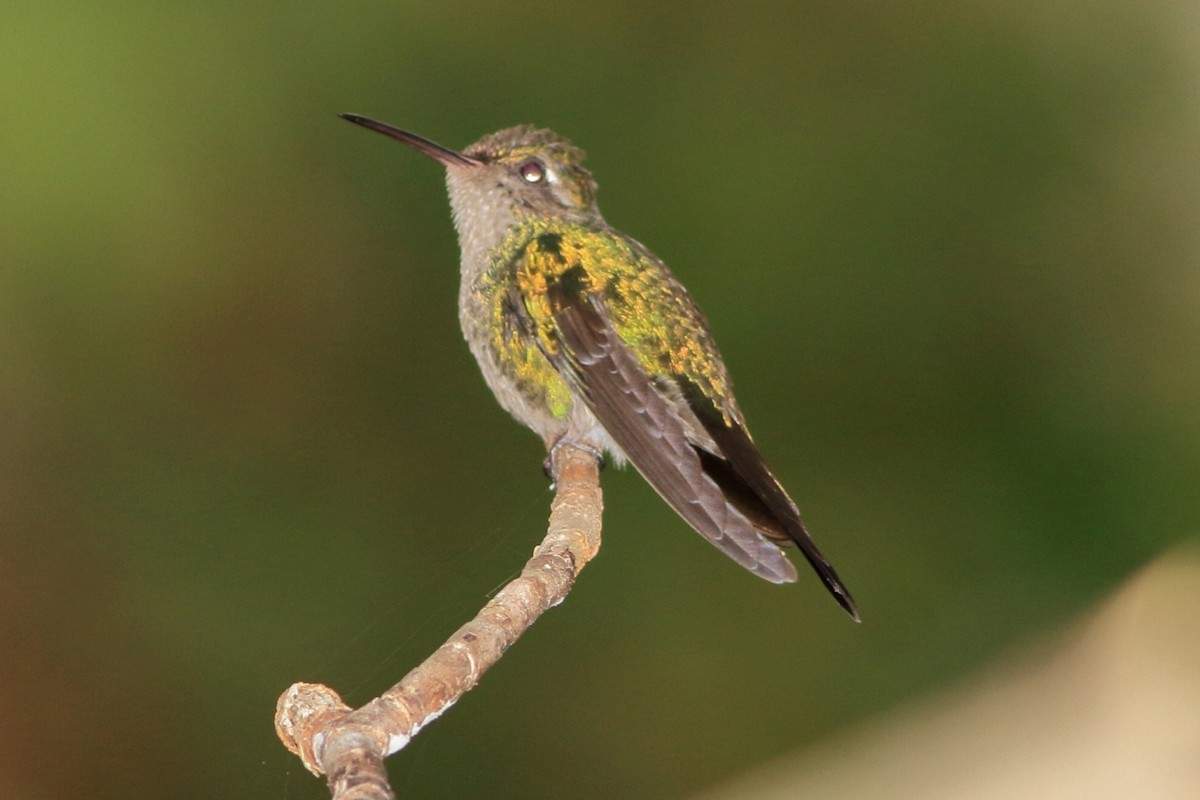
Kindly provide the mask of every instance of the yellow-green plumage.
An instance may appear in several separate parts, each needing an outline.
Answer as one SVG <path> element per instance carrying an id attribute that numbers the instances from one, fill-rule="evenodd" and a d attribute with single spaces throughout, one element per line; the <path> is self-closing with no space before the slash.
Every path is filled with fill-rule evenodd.
<path id="1" fill-rule="evenodd" d="M 500 365 L 524 391 L 540 394 L 556 417 L 565 417 L 571 408 L 569 387 L 545 354 L 558 352 L 553 306 L 547 288 L 568 273 L 579 274 L 585 292 L 603 298 L 617 334 L 650 376 L 686 375 L 725 417 L 736 413 L 725 369 L 702 318 L 665 267 L 635 242 L 619 234 L 549 219 L 524 220 L 512 227 L 477 284 L 483 303 L 490 311 L 492 334 L 491 346 Z M 535 343 L 515 325 L 505 307 L 515 286 L 538 335 Z"/>
<path id="2" fill-rule="evenodd" d="M 671 507 L 698 532 L 745 568 L 773 582 L 793 582 L 797 573 L 779 545 L 796 544 L 838 602 L 857 619 L 855 604 L 834 570 L 809 537 L 796 508 L 764 462 L 736 404 L 727 372 L 699 308 L 663 263 L 641 244 L 607 225 L 595 204 L 596 183 L 582 164 L 583 152 L 552 132 L 523 126 L 493 133 L 460 152 L 367 118 L 345 115 L 350 120 L 407 143 L 443 164 L 462 255 L 459 315 L 465 339 L 498 403 L 553 448 L 564 441 L 609 452 L 620 464 L 626 457 Z"/>

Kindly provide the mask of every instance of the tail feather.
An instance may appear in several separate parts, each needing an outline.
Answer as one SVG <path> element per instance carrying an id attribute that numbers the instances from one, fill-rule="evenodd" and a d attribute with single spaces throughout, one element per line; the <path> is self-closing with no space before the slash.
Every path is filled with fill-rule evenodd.
<path id="1" fill-rule="evenodd" d="M 823 583 L 841 606 L 857 621 L 861 621 L 855 601 L 833 567 L 820 551 L 804 526 L 797 508 L 770 470 L 744 427 L 738 424 L 730 426 L 714 423 L 705 426 L 724 458 L 712 454 L 702 455 L 705 471 L 721 486 L 730 502 L 749 519 L 760 532 L 773 539 L 789 539 L 796 544 Z"/>

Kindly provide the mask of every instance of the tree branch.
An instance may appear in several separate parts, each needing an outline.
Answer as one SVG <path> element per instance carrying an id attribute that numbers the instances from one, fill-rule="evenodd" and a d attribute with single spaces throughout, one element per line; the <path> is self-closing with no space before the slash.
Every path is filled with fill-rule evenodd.
<path id="1" fill-rule="evenodd" d="M 564 443 L 552 450 L 551 466 L 556 488 L 546 537 L 521 572 L 432 655 L 381 696 L 353 712 L 332 689 L 319 684 L 295 683 L 281 696 L 277 704 L 276 733 L 314 775 L 326 774 L 333 800 L 393 800 L 382 759 L 401 749 L 421 730 L 478 683 L 480 678 L 542 613 L 564 600 L 579 572 L 600 548 L 602 503 L 596 454 Z"/>

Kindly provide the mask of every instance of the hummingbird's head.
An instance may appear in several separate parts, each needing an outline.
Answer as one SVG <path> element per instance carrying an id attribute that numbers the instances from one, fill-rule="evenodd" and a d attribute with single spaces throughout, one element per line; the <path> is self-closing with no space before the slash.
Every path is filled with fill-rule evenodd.
<path id="1" fill-rule="evenodd" d="M 595 199 L 597 186 L 589 171 L 582 166 L 584 152 L 553 132 L 528 126 L 516 126 L 484 137 L 460 152 L 443 146 L 418 135 L 360 115 L 342 114 L 343 118 L 403 142 L 445 166 L 454 220 L 466 263 L 477 263 L 500 242 L 513 224 L 527 217 L 557 217 L 584 224 L 603 224 Z"/>
<path id="2" fill-rule="evenodd" d="M 497 190 L 518 215 L 563 216 L 582 221 L 599 218 L 596 202 L 597 186 L 590 172 L 581 165 L 586 154 L 567 140 L 548 130 L 524 125 L 506 129 L 484 137 L 461 153 L 479 165 L 475 168 L 449 169 L 449 179 L 452 195 L 458 182 L 492 196 Z"/>

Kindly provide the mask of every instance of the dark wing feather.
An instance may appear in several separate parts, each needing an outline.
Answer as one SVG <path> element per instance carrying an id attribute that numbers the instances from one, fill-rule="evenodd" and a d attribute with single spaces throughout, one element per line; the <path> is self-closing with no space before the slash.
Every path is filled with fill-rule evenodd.
<path id="1" fill-rule="evenodd" d="M 823 583 L 838 602 L 856 621 L 860 619 L 855 602 L 832 566 L 819 550 L 804 526 L 797 508 L 770 470 L 758 449 L 736 415 L 731 424 L 699 390 L 683 381 L 684 396 L 721 454 L 701 453 L 705 471 L 725 492 L 730 501 L 765 534 L 774 538 L 788 538 L 796 544 Z"/>
<path id="2" fill-rule="evenodd" d="M 675 407 L 665 398 L 622 343 L 597 298 L 586 293 L 566 292 L 558 282 L 548 287 L 557 331 L 564 347 L 553 358 L 558 369 L 572 381 L 593 414 L 646 480 L 677 513 L 702 535 L 739 564 L 767 580 L 778 583 L 795 581 L 795 568 L 775 544 L 762 537 L 748 518 L 729 501 L 720 485 L 704 470 L 700 455 L 688 439 L 686 429 Z"/>

